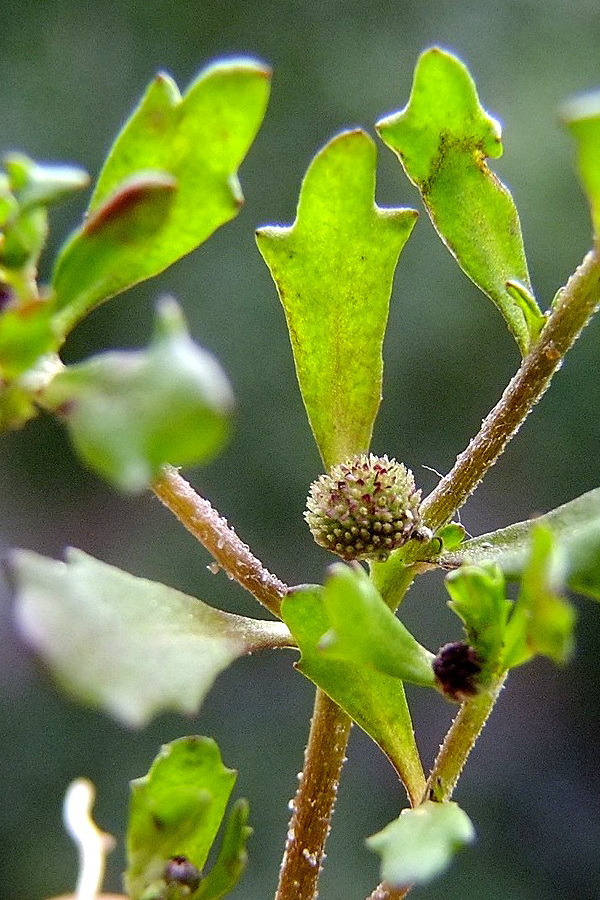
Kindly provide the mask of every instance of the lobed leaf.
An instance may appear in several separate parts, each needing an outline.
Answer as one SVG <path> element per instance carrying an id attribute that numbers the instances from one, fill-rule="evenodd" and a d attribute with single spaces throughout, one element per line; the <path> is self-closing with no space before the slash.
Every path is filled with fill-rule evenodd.
<path id="1" fill-rule="evenodd" d="M 290 593 L 282 602 L 282 616 L 297 642 L 301 652 L 301 660 L 295 665 L 303 674 L 324 691 L 378 744 L 397 770 L 413 803 L 418 802 L 425 787 L 425 780 L 402 683 L 399 679 L 354 663 L 327 658 L 321 649 L 321 643 L 331 624 L 323 601 L 324 589 L 318 586 L 308 586 Z"/>
<path id="2" fill-rule="evenodd" d="M 567 125 L 577 144 L 577 158 L 579 174 L 590 204 L 592 220 L 596 239 L 600 239 L 600 91 L 576 99 L 564 107 L 564 112 Z"/>
<path id="3" fill-rule="evenodd" d="M 393 275 L 400 253 L 415 223 L 416 211 L 405 209 L 381 209 L 374 203 L 376 150 L 372 140 L 361 130 L 340 133 L 316 155 L 302 183 L 296 219 L 291 227 L 263 227 L 257 231 L 257 244 L 272 274 L 286 317 L 300 389 L 309 421 L 326 468 L 351 456 L 368 451 L 374 422 L 381 398 L 382 372 L 382 345 L 386 326 Z"/>
<path id="4" fill-rule="evenodd" d="M 381 876 L 384 881 L 396 889 L 429 882 L 447 868 L 456 852 L 475 838 L 475 832 L 469 817 L 455 802 L 439 803 L 427 800 L 416 808 L 403 810 L 399 817 L 380 832 L 367 840 L 367 845 L 382 857 Z"/>
<path id="5" fill-rule="evenodd" d="M 24 637 L 37 650 L 59 682 L 78 700 L 97 706 L 129 726 L 141 727 L 162 710 L 177 710 L 190 715 L 197 711 L 218 674 L 240 657 L 261 648 L 291 645 L 289 633 L 281 624 L 235 616 L 213 608 L 196 599 L 164 585 L 133 576 L 74 549 L 66 550 L 66 562 L 55 561 L 28 551 L 14 551 L 10 562 L 15 584 L 17 622 Z"/>
<path id="6" fill-rule="evenodd" d="M 159 306 L 154 340 L 146 351 L 105 352 L 86 361 L 66 368 L 53 379 L 42 395 L 43 403 L 62 414 L 77 452 L 87 464 L 118 487 L 129 492 L 146 488 L 164 464 L 182 465 L 208 461 L 223 445 L 228 433 L 233 400 L 229 382 L 216 359 L 192 341 L 186 329 L 182 315 L 175 301 L 165 299 Z"/>
<path id="7" fill-rule="evenodd" d="M 64 333 L 96 305 L 124 289 L 157 274 L 204 242 L 218 228 L 236 216 L 243 199 L 236 174 L 263 120 L 269 93 L 269 70 L 255 60 L 235 59 L 207 66 L 182 97 L 173 79 L 163 74 L 156 77 L 112 147 L 90 201 L 87 223 L 68 241 L 58 257 L 52 279 L 57 309 L 57 324 Z"/>
<path id="8" fill-rule="evenodd" d="M 167 862 L 173 857 L 185 857 L 201 872 L 219 830 L 231 792 L 238 773 L 223 766 L 218 746 L 209 738 L 195 736 L 182 738 L 163 746 L 147 775 L 132 782 L 127 844 L 128 865 L 125 877 L 126 889 L 131 900 L 166 897 L 163 875 Z"/>
<path id="9" fill-rule="evenodd" d="M 434 227 L 465 273 L 499 308 L 523 355 L 536 339 L 544 323 L 544 318 L 533 297 L 524 251 L 518 214 L 509 191 L 488 168 L 485 158 L 498 158 L 502 152 L 500 125 L 481 107 L 473 80 L 464 64 L 451 54 L 434 47 L 421 55 L 416 67 L 410 100 L 403 110 L 381 120 L 376 126 L 381 138 L 397 155 L 409 179 L 419 189 Z"/>
<path id="10" fill-rule="evenodd" d="M 600 601 L 600 487 L 587 493 L 557 508 L 546 514 L 464 542 L 459 549 L 450 553 L 442 553 L 438 561 L 441 565 L 453 568 L 465 563 L 479 566 L 495 562 L 502 570 L 508 580 L 519 580 L 522 576 L 528 559 L 532 531 L 537 525 L 548 526 L 552 532 L 560 555 L 566 584 L 572 590 Z"/>

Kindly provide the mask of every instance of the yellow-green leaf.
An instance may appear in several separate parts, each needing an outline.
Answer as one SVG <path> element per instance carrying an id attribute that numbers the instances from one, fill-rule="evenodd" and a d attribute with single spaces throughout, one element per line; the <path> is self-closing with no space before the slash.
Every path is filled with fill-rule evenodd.
<path id="1" fill-rule="evenodd" d="M 498 158 L 502 152 L 500 124 L 481 107 L 474 83 L 465 65 L 451 54 L 433 47 L 422 55 L 417 64 L 409 103 L 403 110 L 381 120 L 377 126 L 381 138 L 398 156 L 409 179 L 418 187 L 434 227 L 465 273 L 499 308 L 523 355 L 543 327 L 544 319 L 533 297 L 524 251 L 518 214 L 509 191 L 488 168 L 485 158 Z"/>
<path id="2" fill-rule="evenodd" d="M 314 435 L 326 467 L 369 449 L 371 434 L 381 397 L 382 369 L 382 348 L 393 276 L 400 253 L 413 227 L 417 212 L 406 209 L 381 209 L 374 203 L 376 150 L 372 140 L 361 130 L 340 133 L 316 155 L 303 181 L 295 223 L 290 227 L 263 227 L 257 233 L 257 243 L 274 279 L 286 316 L 300 389 Z"/>

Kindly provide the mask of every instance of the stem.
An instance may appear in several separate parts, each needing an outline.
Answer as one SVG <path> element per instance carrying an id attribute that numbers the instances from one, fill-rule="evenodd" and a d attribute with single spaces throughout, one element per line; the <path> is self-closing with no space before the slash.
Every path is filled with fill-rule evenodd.
<path id="1" fill-rule="evenodd" d="M 275 900 L 314 900 L 318 895 L 318 882 L 324 857 L 325 842 L 329 834 L 341 771 L 344 761 L 352 720 L 325 693 L 317 689 L 309 737 L 305 752 L 303 772 L 299 776 L 299 786 L 293 802 L 293 814 L 290 822 Z"/>
<path id="2" fill-rule="evenodd" d="M 190 484 L 182 478 L 174 467 L 166 465 L 151 487 L 161 501 L 210 553 L 225 572 L 253 595 L 262 605 L 279 618 L 282 598 L 287 594 L 288 586 L 271 574 L 251 552 L 248 546 L 242 542 L 235 532 L 206 499 L 197 494 Z"/>
<path id="3" fill-rule="evenodd" d="M 453 468 L 439 483 L 422 504 L 422 512 L 425 523 L 434 529 L 445 523 L 462 506 L 503 451 L 548 387 L 555 371 L 560 367 L 563 358 L 600 304 L 600 247 L 595 245 L 555 299 L 552 311 L 537 342 L 527 355 L 499 401 L 486 418 L 479 432 L 457 459 Z"/>
<path id="4" fill-rule="evenodd" d="M 405 887 L 395 888 L 389 885 L 385 882 L 381 882 L 369 896 L 366 900 L 403 900 L 407 895 L 411 889 L 412 885 Z"/>
<path id="5" fill-rule="evenodd" d="M 441 747 L 429 777 L 423 799 L 444 802 L 450 799 L 470 753 L 480 735 L 502 689 L 507 673 L 505 673 L 493 688 L 463 703 L 447 734 Z"/>
<path id="6" fill-rule="evenodd" d="M 498 458 L 547 389 L 562 360 L 600 304 L 600 243 L 597 242 L 554 300 L 552 310 L 538 340 L 527 355 L 499 401 L 485 419 L 479 432 L 457 458 L 455 465 L 423 502 L 421 509 L 424 523 L 434 530 L 447 522 L 466 501 Z M 494 688 L 463 704 L 444 740 L 431 772 L 423 798 L 441 802 L 449 800 L 469 756 L 495 704 L 504 683 L 504 675 Z M 419 547 L 415 549 L 398 558 L 399 566 L 383 564 L 374 568 L 373 578 L 389 606 L 396 608 L 418 570 Z M 367 900 L 402 900 L 412 888 L 391 888 L 382 882 Z"/>

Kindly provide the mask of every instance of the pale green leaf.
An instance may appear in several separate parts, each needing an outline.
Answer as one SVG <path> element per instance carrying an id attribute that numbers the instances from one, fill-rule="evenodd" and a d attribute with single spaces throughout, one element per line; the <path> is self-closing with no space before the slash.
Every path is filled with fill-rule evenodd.
<path id="1" fill-rule="evenodd" d="M 273 276 L 286 316 L 300 388 L 310 424 L 326 467 L 368 450 L 381 395 L 382 373 L 382 344 L 387 321 L 393 274 L 401 251 L 413 228 L 416 212 L 405 209 L 381 209 L 374 203 L 376 152 L 373 142 L 362 130 L 341 133 L 322 149 L 309 167 L 302 186 L 296 219 L 292 227 L 263 227 L 257 233 L 258 246 Z"/>
<path id="2" fill-rule="evenodd" d="M 410 101 L 403 110 L 381 120 L 377 127 L 382 139 L 398 156 L 409 179 L 418 187 L 434 227 L 465 273 L 498 306 L 523 355 L 536 339 L 545 320 L 533 298 L 523 246 L 518 214 L 509 191 L 488 168 L 485 158 L 498 158 L 502 152 L 499 123 L 488 115 L 480 105 L 474 82 L 464 64 L 451 54 L 437 47 L 423 53 L 417 63 Z"/>
<path id="3" fill-rule="evenodd" d="M 129 726 L 140 727 L 159 712 L 169 709 L 189 714 L 197 711 L 218 674 L 241 656 L 266 647 L 290 645 L 289 633 L 281 624 L 235 616 L 213 608 L 196 599 L 164 585 L 140 578 L 97 560 L 75 549 L 66 550 L 66 562 L 57 561 L 26 551 L 14 551 L 10 567 L 15 581 L 16 613 L 21 632 L 42 657 L 58 681 L 78 700 L 101 708 Z"/>
<path id="4" fill-rule="evenodd" d="M 155 337 L 147 350 L 105 352 L 84 362 L 66 368 L 51 381 L 41 396 L 45 405 L 61 414 L 68 428 L 76 450 L 86 463 L 118 487 L 128 491 L 138 491 L 146 488 L 164 464 L 182 465 L 206 462 L 221 449 L 228 434 L 233 398 L 229 383 L 217 360 L 190 338 L 178 306 L 173 300 L 165 300 L 159 305 Z"/>
<path id="5" fill-rule="evenodd" d="M 552 532 L 547 526 L 537 524 L 532 530 L 529 556 L 522 574 L 520 591 L 506 630 L 503 666 L 509 668 L 522 664 L 536 655 L 545 655 L 558 664 L 566 663 L 572 654 L 574 643 L 573 633 L 575 622 L 575 610 L 560 594 L 562 583 L 560 562 Z"/>
<path id="6" fill-rule="evenodd" d="M 326 657 L 369 667 L 377 671 L 406 681 L 424 686 L 433 686 L 434 680 L 432 665 L 434 655 L 420 644 L 387 606 L 362 567 L 352 567 L 341 564 L 336 564 L 330 567 L 322 599 L 332 628 L 321 639 L 320 646 Z"/>
<path id="7" fill-rule="evenodd" d="M 302 656 L 296 667 L 335 701 L 379 745 L 397 770 L 413 803 L 418 801 L 425 787 L 425 780 L 402 683 L 399 679 L 379 672 L 369 667 L 327 658 L 320 648 L 323 637 L 330 628 L 330 623 L 323 600 L 323 588 L 316 586 L 303 588 L 290 593 L 282 603 L 282 615 L 299 646 Z"/>
<path id="8" fill-rule="evenodd" d="M 410 885 L 427 883 L 439 875 L 447 868 L 456 852 L 475 838 L 474 828 L 467 814 L 454 802 L 437 803 L 432 801 L 426 801 L 416 808 L 403 810 L 400 817 L 367 840 L 368 846 L 382 857 L 381 878 L 394 888 L 402 888 Z"/>
<path id="9" fill-rule="evenodd" d="M 563 109 L 568 127 L 577 142 L 577 155 L 579 174 L 590 204 L 593 225 L 596 238 L 600 238 L 600 91 L 577 98 Z"/>
<path id="10" fill-rule="evenodd" d="M 441 555 L 438 561 L 444 566 L 453 568 L 462 564 L 483 565 L 496 562 L 509 580 L 517 580 L 521 578 L 528 559 L 531 543 L 531 533 L 537 524 L 548 526 L 552 532 L 559 551 L 567 586 L 574 591 L 600 600 L 600 487 L 587 493 L 542 516 L 511 525 L 506 528 L 464 542 L 458 550 Z"/>

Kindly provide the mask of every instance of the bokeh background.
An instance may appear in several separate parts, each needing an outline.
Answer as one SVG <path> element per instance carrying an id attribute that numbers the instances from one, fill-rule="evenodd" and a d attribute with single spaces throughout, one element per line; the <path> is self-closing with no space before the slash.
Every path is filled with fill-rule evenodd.
<path id="1" fill-rule="evenodd" d="M 302 522 L 303 498 L 321 468 L 297 391 L 284 320 L 270 277 L 254 246 L 253 230 L 259 224 L 292 222 L 301 177 L 314 153 L 340 128 L 365 126 L 406 103 L 417 54 L 435 42 L 463 56 L 477 79 L 483 104 L 504 123 L 505 156 L 493 166 L 511 188 L 519 207 L 534 286 L 545 306 L 589 247 L 588 212 L 575 176 L 572 143 L 560 125 L 558 111 L 565 97 L 600 84 L 600 11 L 596 0 L 480 0 L 476 2 L 283 0 L 138 0 L 3 0 L 0 35 L 0 149 L 23 149 L 37 159 L 78 163 L 96 174 L 114 135 L 155 71 L 165 68 L 184 88 L 204 63 L 222 54 L 253 54 L 274 66 L 273 96 L 264 126 L 240 173 L 247 202 L 238 219 L 174 269 L 100 308 L 71 337 L 64 356 L 71 362 L 104 348 L 142 346 L 150 335 L 154 300 L 167 290 L 181 299 L 197 340 L 221 356 L 239 400 L 235 432 L 228 450 L 208 468 L 188 473 L 269 567 L 290 583 L 321 579 L 329 558 L 313 544 Z M 312 702 L 312 687 L 291 669 L 291 652 L 243 660 L 222 676 L 197 719 L 165 715 L 138 734 L 64 698 L 15 634 L 4 584 L 0 638 L 0 897 L 12 900 L 40 900 L 74 887 L 76 857 L 59 821 L 63 791 L 71 778 L 85 774 L 98 784 L 97 820 L 122 839 L 130 779 L 145 773 L 160 744 L 188 732 L 214 735 L 228 764 L 239 768 L 238 794 L 250 798 L 254 828 L 250 869 L 234 897 L 257 900 L 272 896 Z M 462 853 L 444 880 L 413 893 L 422 900 L 600 898 L 600 700 L 597 643 L 600 609 L 580 600 L 577 656 L 564 671 L 540 661 L 514 673 L 455 795 L 477 824 L 478 846 Z M 518 364 L 517 349 L 495 310 L 462 275 L 422 216 L 403 254 L 396 280 L 386 345 L 385 391 L 372 449 L 404 459 L 427 492 L 437 479 L 424 465 L 447 472 Z M 150 496 L 122 498 L 79 465 L 58 425 L 42 418 L 0 440 L 0 549 L 19 545 L 59 557 L 66 543 L 237 612 L 254 615 L 254 602 L 224 578 L 207 573 L 208 556 Z M 589 326 L 546 397 L 462 515 L 473 535 L 558 505 L 599 484 L 600 322 Z M 388 763 L 358 730 L 354 731 L 321 891 L 327 900 L 363 898 L 376 883 L 376 861 L 362 841 L 396 815 L 404 799 Z M 441 578 L 423 578 L 405 604 L 407 621 L 433 649 L 460 632 L 447 610 Z M 419 741 L 427 761 L 432 759 L 452 711 L 442 699 L 411 690 Z M 378 202 L 383 205 L 418 205 L 418 198 L 387 149 L 380 147 Z M 47 262 L 84 209 L 85 197 L 55 212 Z M 107 887 L 119 890 L 123 856 L 121 848 L 111 856 Z"/>

